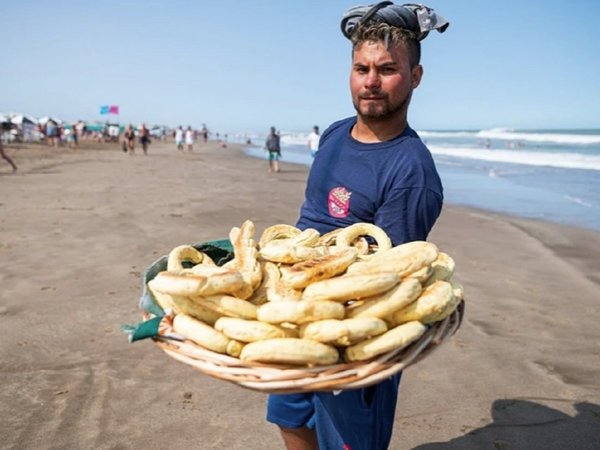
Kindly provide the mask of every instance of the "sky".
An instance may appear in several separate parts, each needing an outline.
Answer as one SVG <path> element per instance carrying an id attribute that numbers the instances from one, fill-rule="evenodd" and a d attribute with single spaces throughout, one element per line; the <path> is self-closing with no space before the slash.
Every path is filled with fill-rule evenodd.
<path id="1" fill-rule="evenodd" d="M 350 44 L 340 32 L 340 20 L 346 10 L 362 3 L 356 0 L 291 0 L 105 1 L 89 2 L 57 0 L 0 0 L 0 50 L 0 113 L 22 112 L 38 117 L 49 115 L 66 121 L 106 119 L 98 113 L 101 105 L 118 105 L 120 123 L 206 126 L 213 131 L 222 133 L 265 132 L 271 126 L 290 131 L 309 131 L 314 124 L 324 128 L 334 121 L 354 114 L 348 83 L 351 58 Z M 495 1 L 467 0 L 430 0 L 426 3 L 451 23 L 445 33 L 431 32 L 422 43 L 423 81 L 413 95 L 408 122 L 419 130 L 487 129 L 567 129 L 600 128 L 600 39 L 596 31 L 600 1 L 509 0 Z"/>

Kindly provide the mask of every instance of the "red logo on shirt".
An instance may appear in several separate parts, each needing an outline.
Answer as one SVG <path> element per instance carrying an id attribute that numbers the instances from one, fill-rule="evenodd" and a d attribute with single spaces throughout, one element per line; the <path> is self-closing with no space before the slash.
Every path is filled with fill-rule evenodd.
<path id="1" fill-rule="evenodd" d="M 328 207 L 330 215 L 337 218 L 343 218 L 348 216 L 348 214 L 350 203 L 350 198 L 352 193 L 347 191 L 344 187 L 334 187 L 330 192 L 328 198 Z"/>

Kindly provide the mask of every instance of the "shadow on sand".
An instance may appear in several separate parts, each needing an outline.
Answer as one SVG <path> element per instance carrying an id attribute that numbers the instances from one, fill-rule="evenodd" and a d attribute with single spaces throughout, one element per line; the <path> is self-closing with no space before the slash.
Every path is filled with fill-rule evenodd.
<path id="1" fill-rule="evenodd" d="M 573 404 L 577 414 L 571 416 L 553 408 L 527 400 L 513 399 L 504 399 L 494 401 L 491 409 L 493 422 L 485 427 L 474 429 L 464 435 L 446 442 L 430 443 L 413 448 L 413 450 L 569 450 L 600 450 L 600 405 L 586 402 Z M 538 399 L 546 403 L 558 401 L 555 399 Z"/>

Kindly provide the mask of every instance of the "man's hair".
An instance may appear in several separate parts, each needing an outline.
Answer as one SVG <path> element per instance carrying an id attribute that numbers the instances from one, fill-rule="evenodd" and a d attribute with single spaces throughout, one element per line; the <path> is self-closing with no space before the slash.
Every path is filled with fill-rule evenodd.
<path id="1" fill-rule="evenodd" d="M 409 30 L 392 26 L 386 23 L 378 22 L 380 23 L 372 23 L 357 26 L 353 32 L 351 38 L 353 51 L 366 42 L 383 42 L 387 49 L 394 47 L 405 46 L 408 52 L 410 67 L 412 68 L 420 63 L 421 50 L 420 43 L 413 32 Z"/>

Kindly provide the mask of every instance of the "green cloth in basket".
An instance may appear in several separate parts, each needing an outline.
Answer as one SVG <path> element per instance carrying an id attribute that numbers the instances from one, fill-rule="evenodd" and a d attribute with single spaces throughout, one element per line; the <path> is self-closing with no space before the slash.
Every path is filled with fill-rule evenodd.
<path id="1" fill-rule="evenodd" d="M 149 337 L 157 336 L 160 320 L 165 314 L 165 312 L 156 301 L 147 289 L 147 283 L 151 280 L 160 272 L 166 270 L 167 267 L 168 255 L 165 255 L 152 263 L 144 272 L 141 279 L 142 285 L 142 295 L 139 302 L 139 307 L 155 317 L 147 321 L 139 323 L 136 325 L 123 325 L 122 330 L 129 334 L 129 340 L 132 342 Z M 234 257 L 233 247 L 229 239 L 220 239 L 192 245 L 199 251 L 206 254 L 219 266 L 224 264 Z"/>

